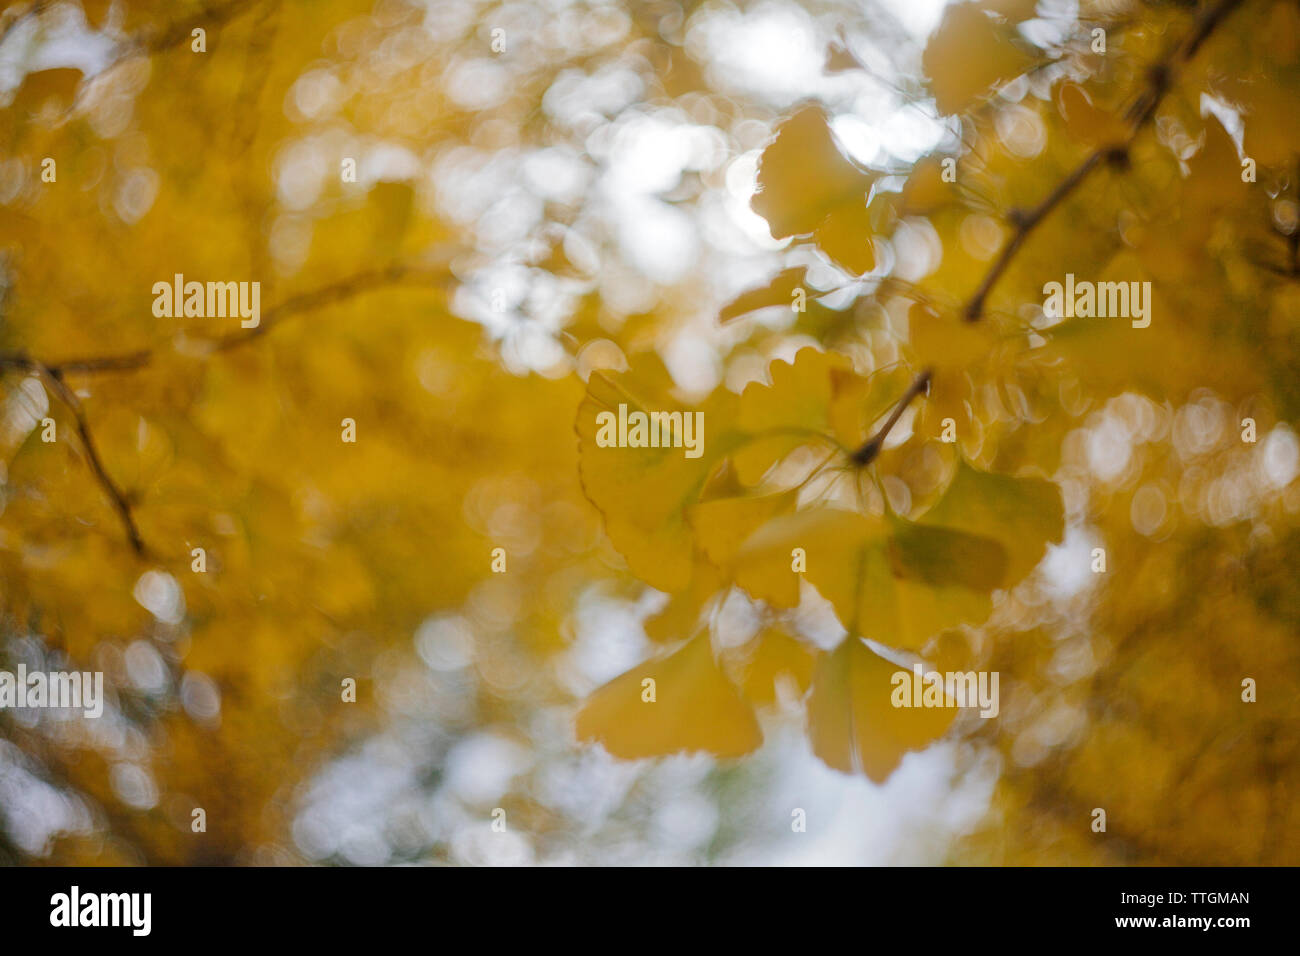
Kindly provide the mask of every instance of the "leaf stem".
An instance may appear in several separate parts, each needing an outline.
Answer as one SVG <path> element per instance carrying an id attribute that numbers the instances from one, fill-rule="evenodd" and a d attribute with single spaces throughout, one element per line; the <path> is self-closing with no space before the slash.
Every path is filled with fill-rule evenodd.
<path id="1" fill-rule="evenodd" d="M 877 457 L 883 446 L 884 442 L 903 414 L 914 399 L 923 393 L 928 393 L 933 373 L 932 368 L 925 368 L 914 380 L 898 401 L 890 415 L 877 432 L 850 456 L 851 460 L 860 467 L 870 464 Z"/>

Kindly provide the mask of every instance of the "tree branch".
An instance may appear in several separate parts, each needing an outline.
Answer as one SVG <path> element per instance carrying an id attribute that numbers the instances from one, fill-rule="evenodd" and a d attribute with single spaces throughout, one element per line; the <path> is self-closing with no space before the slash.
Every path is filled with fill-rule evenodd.
<path id="1" fill-rule="evenodd" d="M 150 56 L 190 39 L 193 30 L 200 27 L 206 30 L 221 27 L 244 11 L 252 7 L 255 0 L 232 0 L 220 6 L 206 7 L 200 12 L 190 17 L 176 21 L 162 28 L 146 31 L 117 45 L 113 53 L 113 58 L 103 72 L 108 72 L 122 63 L 140 56 Z"/>
<path id="2" fill-rule="evenodd" d="M 348 300 L 364 293 L 406 281 L 439 280 L 439 287 L 453 278 L 450 272 L 445 266 L 425 267 L 396 263 L 389 266 L 355 274 L 317 289 L 295 295 L 267 310 L 256 327 L 235 331 L 211 340 L 215 352 L 224 352 L 246 344 L 259 338 L 287 318 L 325 306 Z"/>
<path id="3" fill-rule="evenodd" d="M 1092 171 L 1104 162 L 1121 167 L 1127 164 L 1131 146 L 1145 126 L 1151 121 L 1164 96 L 1172 86 L 1177 72 L 1191 59 L 1215 29 L 1244 0 L 1219 0 L 1201 11 L 1194 26 L 1179 44 L 1149 70 L 1147 84 L 1125 113 L 1130 127 L 1127 136 L 1120 142 L 1100 147 L 1090 154 L 1036 206 L 1015 216 L 1012 224 L 1015 230 L 1003 247 L 966 307 L 964 317 L 968 321 L 977 321 L 983 314 L 986 299 L 1032 231 L 1054 210 L 1079 187 Z"/>
<path id="4" fill-rule="evenodd" d="M 881 450 L 884 442 L 907 408 L 918 395 L 928 392 L 931 383 L 933 371 L 928 367 L 918 375 L 897 402 L 889 417 L 875 434 L 851 455 L 851 459 L 857 466 L 866 466 L 876 458 Z"/>
<path id="5" fill-rule="evenodd" d="M 12 367 L 23 368 L 38 375 L 46 385 L 48 391 L 62 402 L 73 416 L 81 443 L 94 476 L 104 490 L 120 519 L 133 550 L 137 556 L 145 556 L 146 550 L 134 520 L 130 503 L 108 473 L 100 457 L 80 400 L 63 380 L 59 372 L 30 357 L 19 355 L 7 356 L 2 364 Z"/>
<path id="6" fill-rule="evenodd" d="M 202 340 L 215 353 L 224 352 L 252 342 L 288 318 L 325 306 L 345 301 L 370 291 L 409 280 L 420 281 L 432 278 L 445 282 L 451 280 L 451 273 L 444 267 L 424 267 L 405 264 L 396 264 L 355 274 L 330 284 L 290 297 L 262 313 L 258 326 Z M 77 358 L 42 364 L 56 374 L 134 371 L 149 366 L 161 350 L 145 348 L 108 356 Z M 0 353 L 0 367 L 27 367 L 31 360 L 22 352 Z"/>
<path id="7" fill-rule="evenodd" d="M 139 370 L 151 364 L 157 350 L 142 349 L 114 356 L 71 360 L 56 364 L 41 362 L 22 352 L 0 353 L 0 368 L 15 368 L 38 374 L 53 394 L 68 408 L 73 417 L 90 467 L 118 514 L 133 550 L 139 556 L 145 556 L 146 550 L 135 522 L 130 503 L 109 475 L 100 457 L 80 401 L 63 379 L 64 374 Z M 251 342 L 287 318 L 323 306 L 346 300 L 368 291 L 409 278 L 426 278 L 432 274 L 445 281 L 452 277 L 446 268 L 426 269 L 399 264 L 358 274 L 325 286 L 287 299 L 264 313 L 258 326 L 209 340 L 213 354 L 230 350 Z"/>
<path id="8" fill-rule="evenodd" d="M 1295 223 L 1290 234 L 1286 237 L 1287 257 L 1287 266 L 1290 277 L 1300 276 L 1300 223 Z M 1296 164 L 1293 170 L 1295 181 L 1293 185 L 1296 194 L 1297 208 L 1300 209 L 1300 158 L 1297 158 Z"/>

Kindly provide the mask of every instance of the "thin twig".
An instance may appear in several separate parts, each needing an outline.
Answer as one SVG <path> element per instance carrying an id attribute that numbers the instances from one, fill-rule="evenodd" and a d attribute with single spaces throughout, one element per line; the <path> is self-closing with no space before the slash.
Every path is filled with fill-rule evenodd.
<path id="1" fill-rule="evenodd" d="M 912 401 L 922 393 L 927 393 L 931 382 L 933 370 L 928 367 L 918 375 L 897 402 L 889 417 L 883 424 L 878 431 L 850 456 L 853 462 L 860 467 L 870 464 L 878 455 L 886 439 Z"/>
<path id="2" fill-rule="evenodd" d="M 48 390 L 64 404 L 73 416 L 81 443 L 92 471 L 118 514 L 133 550 L 137 556 L 144 557 L 146 550 L 133 517 L 130 503 L 108 473 L 99 454 L 80 400 L 63 380 L 59 372 L 28 356 L 11 356 L 6 364 L 36 373 L 46 385 Z"/>
<path id="3" fill-rule="evenodd" d="M 128 60 L 141 56 L 150 56 L 190 39 L 195 28 L 209 29 L 221 27 L 254 5 L 254 0 L 233 0 L 220 6 L 206 7 L 197 14 L 174 22 L 160 29 L 144 32 L 121 42 L 113 51 L 114 57 L 105 71 L 110 70 Z"/>
<path id="4" fill-rule="evenodd" d="M 967 321 L 977 321 L 982 315 L 986 298 L 1030 234 L 1065 198 L 1069 196 L 1103 159 L 1107 152 L 1117 147 L 1110 147 L 1107 151 L 1099 150 L 1092 153 L 1062 181 L 1058 184 L 1048 196 L 1032 209 L 1025 212 L 1018 212 L 1013 223 L 1015 229 L 967 305 L 964 316 Z"/>
<path id="5" fill-rule="evenodd" d="M 67 373 L 131 371 L 149 366 L 157 352 L 143 349 L 115 356 L 72 360 L 57 364 L 41 362 L 22 352 L 0 353 L 0 368 L 20 369 L 38 374 L 53 394 L 68 408 L 73 417 L 90 467 L 118 513 L 134 552 L 144 557 L 146 550 L 135 522 L 130 503 L 108 473 L 101 459 L 80 401 L 62 378 Z M 252 341 L 283 320 L 317 307 L 343 301 L 360 294 L 403 279 L 434 274 L 445 280 L 451 278 L 447 269 L 427 270 L 399 264 L 358 274 L 320 288 L 290 298 L 264 313 L 258 326 L 209 340 L 213 353 L 227 351 Z"/>
<path id="6" fill-rule="evenodd" d="M 1085 180 L 1091 172 L 1104 162 L 1121 167 L 1127 164 L 1131 146 L 1141 131 L 1151 120 L 1164 96 L 1172 86 L 1177 71 L 1191 59 L 1214 30 L 1244 0 L 1220 0 L 1202 11 L 1194 27 L 1166 56 L 1149 70 L 1147 86 L 1137 97 L 1125 115 L 1131 127 L 1123 141 L 1099 147 L 1087 157 L 1036 206 L 1015 216 L 1013 223 L 1014 231 L 1003 247 L 966 307 L 964 317 L 968 321 L 976 321 L 982 316 L 987 297 L 1031 232 Z"/>
<path id="7" fill-rule="evenodd" d="M 1289 275 L 1293 277 L 1300 276 L 1300 222 L 1292 222 L 1292 230 L 1286 239 L 1287 253 L 1287 263 Z M 1300 210 L 1300 158 L 1297 158 L 1296 167 L 1292 170 L 1295 181 L 1293 185 L 1297 202 L 1297 210 Z"/>
<path id="8" fill-rule="evenodd" d="M 241 329 L 211 340 L 215 351 L 222 352 L 236 348 L 257 339 L 288 318 L 324 306 L 348 300 L 364 293 L 405 281 L 422 281 L 433 278 L 446 283 L 453 277 L 446 267 L 422 267 L 401 263 L 396 263 L 385 267 L 354 274 L 339 281 L 289 298 L 264 312 L 257 327 Z"/>
<path id="9" fill-rule="evenodd" d="M 442 267 L 430 268 L 399 264 L 352 275 L 333 283 L 291 297 L 263 312 L 258 326 L 203 340 L 199 344 L 207 344 L 213 352 L 225 352 L 251 342 L 285 320 L 316 308 L 348 300 L 366 292 L 407 280 L 451 279 L 450 271 Z M 43 364 L 56 374 L 134 371 L 149 366 L 160 350 L 146 348 L 109 356 L 79 358 Z M 0 353 L 0 367 L 26 367 L 30 359 L 22 352 Z"/>

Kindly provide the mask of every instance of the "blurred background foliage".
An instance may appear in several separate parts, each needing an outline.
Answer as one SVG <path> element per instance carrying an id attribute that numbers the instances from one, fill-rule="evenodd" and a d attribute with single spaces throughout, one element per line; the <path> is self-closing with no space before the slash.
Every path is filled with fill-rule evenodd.
<path id="1" fill-rule="evenodd" d="M 776 0 L 754 2 L 89 0 L 8 4 L 0 22 L 0 668 L 103 670 L 110 704 L 97 722 L 52 711 L 0 711 L 0 861 L 7 863 L 993 863 L 1294 864 L 1300 862 L 1300 604 L 1293 571 L 1300 549 L 1297 357 L 1300 346 L 1300 9 L 1290 0 L 1228 2 Z M 817 413 L 841 443 L 861 442 L 922 367 L 933 377 L 855 491 L 868 508 L 924 516 L 965 465 L 1059 488 L 1063 529 L 1015 559 L 1028 574 L 997 582 L 983 615 L 908 646 L 888 632 L 863 635 L 917 652 L 940 669 L 999 670 L 1002 713 L 992 721 L 968 713 L 846 775 L 808 697 L 819 667 L 863 647 L 826 582 L 783 604 L 709 536 L 697 510 L 756 490 L 839 502 L 859 472 L 817 473 L 806 447 L 779 443 L 702 475 L 703 492 L 645 527 L 661 500 L 629 493 L 579 459 L 580 412 L 610 383 L 706 414 L 706 449 L 716 420 Z M 622 761 L 574 732 L 581 702 L 620 673 L 686 661 L 708 672 L 668 736 L 606 742 L 616 754 L 758 750 L 738 760 L 691 753 Z M 1066 275 L 1154 283 L 1151 327 L 1044 315 L 1042 285 Z M 260 280 L 263 324 L 152 315 L 153 283 Z M 686 562 L 657 561 L 672 525 Z M 114 494 L 129 511 L 143 546 L 133 548 Z M 956 446 L 937 440 L 946 417 L 958 424 Z M 1091 832 L 1093 807 L 1107 809 L 1107 833 Z M 340 442 L 342 419 L 356 420 L 357 443 Z M 358 681 L 356 704 L 339 699 L 344 678 Z M 1240 700 L 1245 677 L 1258 681 L 1258 702 Z"/>

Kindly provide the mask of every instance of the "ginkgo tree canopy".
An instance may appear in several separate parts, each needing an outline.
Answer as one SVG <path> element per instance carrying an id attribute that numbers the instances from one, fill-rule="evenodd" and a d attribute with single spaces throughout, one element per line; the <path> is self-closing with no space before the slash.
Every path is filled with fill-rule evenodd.
<path id="1" fill-rule="evenodd" d="M 600 861 L 636 837 L 651 854 L 664 778 L 679 769 L 722 820 L 673 861 L 724 860 L 747 840 L 776 848 L 790 826 L 766 763 L 791 738 L 850 788 L 927 765 L 988 807 L 942 850 L 954 863 L 1279 863 L 1300 861 L 1295 560 L 1300 548 L 1300 388 L 1300 8 L 1291 0 L 1205 0 L 1190 4 L 954 1 L 925 26 L 887 2 L 675 3 L 101 2 L 10 4 L 0 24 L 0 667 L 104 672 L 110 703 L 100 724 L 0 711 L 0 774 L 20 811 L 0 807 L 0 861 L 84 863 L 372 862 L 550 860 L 562 846 Z M 914 668 L 1000 675 L 997 716 L 954 707 L 897 707 L 895 677 Z M 175 278 L 259 285 L 260 321 L 152 309 L 154 285 Z M 703 422 L 699 455 L 673 442 L 611 448 L 600 422 L 634 413 Z M 1141 293 L 1143 321 L 1048 308 L 1048 286 L 1069 281 Z M 511 840 L 475 842 L 497 808 L 511 819 Z M 812 65 L 764 54 L 774 36 L 783 51 L 825 51 Z"/>

